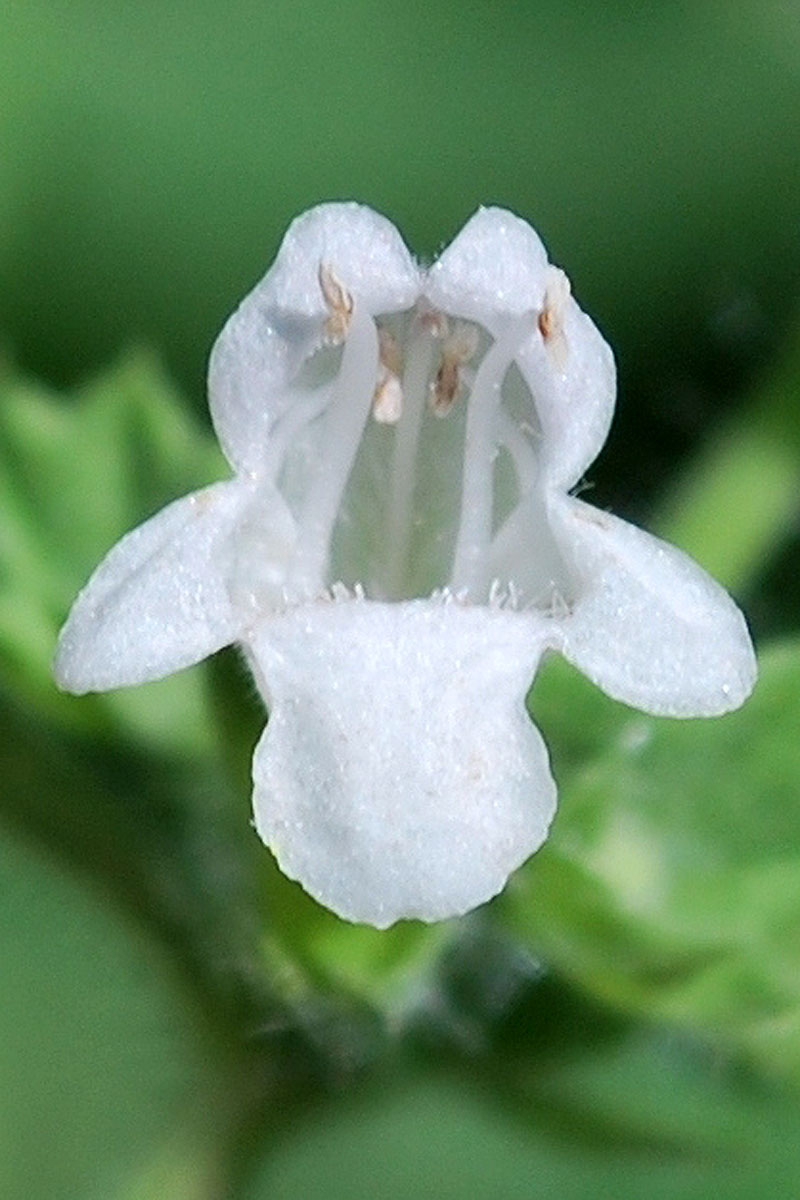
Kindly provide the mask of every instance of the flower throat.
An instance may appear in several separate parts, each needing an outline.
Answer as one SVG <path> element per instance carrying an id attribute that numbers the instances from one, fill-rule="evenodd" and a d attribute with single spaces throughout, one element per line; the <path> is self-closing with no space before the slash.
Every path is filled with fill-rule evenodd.
<path id="1" fill-rule="evenodd" d="M 287 573 L 286 600 L 301 599 L 340 583 L 380 600 L 410 600 L 444 588 L 468 602 L 483 603 L 495 598 L 547 611 L 569 603 L 576 585 L 550 532 L 538 483 L 537 446 L 541 436 L 533 398 L 513 358 L 527 339 L 542 336 L 554 355 L 564 354 L 558 305 L 512 317 L 494 340 L 481 325 L 436 311 L 422 299 L 408 312 L 372 319 L 326 266 L 320 269 L 320 284 L 329 311 L 321 342 L 307 357 L 294 382 L 295 400 L 275 423 L 272 475 L 297 524 L 298 538 Z M 518 577 L 516 548 L 522 529 L 537 551 L 526 562 L 525 578 Z"/>

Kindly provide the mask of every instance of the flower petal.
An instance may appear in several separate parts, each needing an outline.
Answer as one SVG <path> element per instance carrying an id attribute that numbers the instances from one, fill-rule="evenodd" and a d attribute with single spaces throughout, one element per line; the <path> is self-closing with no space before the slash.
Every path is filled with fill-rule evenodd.
<path id="1" fill-rule="evenodd" d="M 213 348 L 209 368 L 209 396 L 213 423 L 226 456 L 237 470 L 257 471 L 271 426 L 291 402 L 290 385 L 302 362 L 322 339 L 321 323 L 327 312 L 319 281 L 320 265 L 330 268 L 342 285 L 358 298 L 371 315 L 396 311 L 413 305 L 419 292 L 420 274 L 398 232 L 387 219 L 365 206 L 350 202 L 321 204 L 300 216 L 289 227 L 273 265 L 225 325 Z"/>
<path id="2" fill-rule="evenodd" d="M 544 291 L 544 274 L 548 265 L 547 252 L 537 234 L 523 219 L 500 207 L 480 207 L 428 271 L 424 292 L 434 306 L 446 312 L 484 323 L 494 314 L 518 315 L 540 308 Z"/>
<path id="3" fill-rule="evenodd" d="M 571 614 L 562 620 L 561 652 L 609 695 L 653 714 L 687 717 L 717 715 L 738 707 L 752 690 L 756 675 L 756 660 L 743 616 L 726 591 L 684 553 L 625 522 L 571 497 L 552 497 L 549 505 L 553 531 L 578 579 L 578 593 Z"/>
<path id="4" fill-rule="evenodd" d="M 532 312 L 531 336 L 522 345 L 515 358 L 533 397 L 540 430 L 540 463 L 543 479 L 552 487 L 565 489 L 573 485 L 596 457 L 607 436 L 615 402 L 616 376 L 612 352 L 590 318 L 583 312 L 568 292 L 559 297 L 559 333 L 557 346 L 548 346 L 535 321 L 547 306 L 554 281 L 565 279 L 549 265 L 545 249 L 536 233 L 524 220 L 505 210 L 493 207 L 479 209 L 429 271 L 425 292 L 433 306 L 482 324 L 497 338 L 507 317 Z"/>
<path id="5" fill-rule="evenodd" d="M 591 319 L 571 297 L 566 301 L 563 323 L 564 359 L 552 362 L 547 348 L 539 337 L 528 341 L 520 348 L 517 361 L 524 379 L 531 391 L 542 433 L 539 454 L 543 483 L 557 489 L 569 489 L 577 482 L 597 456 L 606 440 L 613 415 L 616 396 L 616 368 L 612 352 Z"/>
<path id="6" fill-rule="evenodd" d="M 316 898 L 345 918 L 384 927 L 404 917 L 434 920 L 463 913 L 497 894 L 511 872 L 543 842 L 555 808 L 555 790 L 543 741 L 525 712 L 524 698 L 542 649 L 539 624 L 518 614 L 429 601 L 388 604 L 349 600 L 339 603 L 317 602 L 263 623 L 250 647 L 254 666 L 272 714 L 253 761 L 255 825 L 286 874 L 298 880 Z"/>
<path id="7" fill-rule="evenodd" d="M 79 694 L 157 679 L 201 660 L 238 636 L 240 624 L 229 597 L 224 567 L 228 560 L 225 544 L 248 499 L 248 493 L 237 481 L 216 484 L 176 501 L 124 537 L 107 555 L 78 597 L 60 636 L 53 672 L 63 689 Z"/>

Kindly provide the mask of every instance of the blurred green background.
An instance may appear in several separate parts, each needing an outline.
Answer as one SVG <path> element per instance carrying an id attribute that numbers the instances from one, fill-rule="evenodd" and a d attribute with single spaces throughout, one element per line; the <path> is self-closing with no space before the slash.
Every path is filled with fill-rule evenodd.
<path id="1" fill-rule="evenodd" d="M 625 1197 L 796 1196 L 800 1182 L 800 679 L 798 532 L 800 465 L 800 9 L 781 0 L 597 5 L 429 0 L 423 3 L 177 3 L 1 0 L 0 34 L 0 1193 L 16 1198 L 258 1200 L 264 1197 Z M 609 701 L 561 663 L 547 664 L 530 702 L 551 749 L 562 802 L 551 840 L 487 911 L 431 930 L 411 923 L 383 935 L 339 923 L 279 876 L 249 827 L 249 758 L 263 718 L 233 653 L 158 685 L 80 701 L 56 694 L 48 672 L 55 635 L 76 590 L 114 539 L 167 500 L 221 473 L 203 402 L 206 352 L 226 316 L 269 263 L 290 218 L 316 201 L 353 196 L 390 215 L 417 253 L 432 257 L 480 203 L 502 203 L 531 220 L 616 351 L 621 376 L 618 414 L 607 449 L 590 473 L 593 499 L 677 541 L 734 590 L 749 614 L 762 656 L 762 682 L 749 705 L 719 722 L 656 722 Z"/>

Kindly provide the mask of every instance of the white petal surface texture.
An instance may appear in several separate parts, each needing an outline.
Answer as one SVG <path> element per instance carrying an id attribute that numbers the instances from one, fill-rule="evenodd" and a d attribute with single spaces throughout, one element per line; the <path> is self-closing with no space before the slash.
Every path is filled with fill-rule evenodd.
<path id="1" fill-rule="evenodd" d="M 480 208 L 431 268 L 425 291 L 432 304 L 483 324 L 496 335 L 509 315 L 532 313 L 539 332 L 521 345 L 516 362 L 535 400 L 541 443 L 540 471 L 549 486 L 566 489 L 576 483 L 604 445 L 612 417 L 616 391 L 616 375 L 613 354 L 593 323 L 572 298 L 566 276 L 549 264 L 544 245 L 527 223 L 502 208 Z"/>
<path id="2" fill-rule="evenodd" d="M 209 367 L 209 396 L 213 423 L 226 456 L 236 469 L 257 470 L 272 426 L 298 397 L 290 385 L 303 360 L 323 339 L 322 322 L 327 310 L 319 282 L 320 265 L 331 267 L 344 287 L 361 300 L 371 314 L 393 312 L 413 306 L 420 288 L 420 273 L 393 224 L 368 207 L 354 203 L 333 203 L 317 206 L 296 219 L 287 231 L 274 264 L 225 325 L 214 346 Z"/>
<path id="3" fill-rule="evenodd" d="M 324 904 L 345 918 L 384 927 L 405 916 L 431 921 L 467 911 L 501 891 L 509 874 L 543 842 L 555 809 L 555 790 L 543 741 L 525 712 L 524 698 L 538 661 L 536 625 L 510 613 L 428 601 L 387 604 L 351 600 L 303 607 L 263 625 L 252 646 L 258 676 L 267 682 L 271 717 L 254 759 L 256 827 L 284 870 Z"/>
<path id="4" fill-rule="evenodd" d="M 650 713 L 678 717 L 718 715 L 739 707 L 752 690 L 756 675 L 756 661 L 743 615 L 724 590 L 686 554 L 627 523 L 573 498 L 555 497 L 551 503 L 551 524 L 581 582 L 572 612 L 563 621 L 562 653 L 611 696 Z"/>
<path id="5" fill-rule="evenodd" d="M 235 483 L 218 483 L 175 502 L 123 538 L 105 558 L 79 596 L 60 635 L 54 670 L 59 685 L 78 694 L 158 679 L 208 656 L 237 637 L 240 624 L 232 606 L 221 568 L 226 542 L 245 505 L 246 493 Z"/>
<path id="6" fill-rule="evenodd" d="M 330 203 L 310 210 L 290 225 L 273 266 L 227 322 L 211 354 L 208 389 L 214 426 L 237 477 L 176 502 L 119 542 L 78 597 L 60 638 L 55 677 L 68 690 L 83 692 L 159 678 L 235 641 L 244 651 L 271 716 L 254 758 L 255 825 L 286 873 L 341 916 L 385 927 L 402 918 L 440 919 L 462 913 L 492 897 L 545 838 L 556 795 L 543 742 L 525 712 L 524 698 L 543 652 L 558 650 L 613 697 L 658 715 L 715 715 L 740 705 L 754 684 L 755 660 L 744 619 L 729 596 L 681 552 L 567 494 L 602 447 L 617 390 L 613 355 L 531 227 L 498 207 L 479 210 L 432 267 L 419 266 L 387 219 L 356 203 Z"/>

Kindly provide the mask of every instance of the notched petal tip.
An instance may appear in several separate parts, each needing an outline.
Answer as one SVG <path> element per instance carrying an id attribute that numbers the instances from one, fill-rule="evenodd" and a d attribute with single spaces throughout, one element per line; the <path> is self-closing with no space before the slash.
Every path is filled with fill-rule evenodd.
<path id="1" fill-rule="evenodd" d="M 392 605 L 371 602 L 309 605 L 263 625 L 251 648 L 260 676 L 269 681 L 270 722 L 254 757 L 254 806 L 257 831 L 275 854 L 282 869 L 321 902 L 344 918 L 384 928 L 405 917 L 433 921 L 464 913 L 499 893 L 509 876 L 544 840 L 555 809 L 555 791 L 543 742 L 524 709 L 524 697 L 541 652 L 529 625 L 515 614 L 421 601 Z"/>

